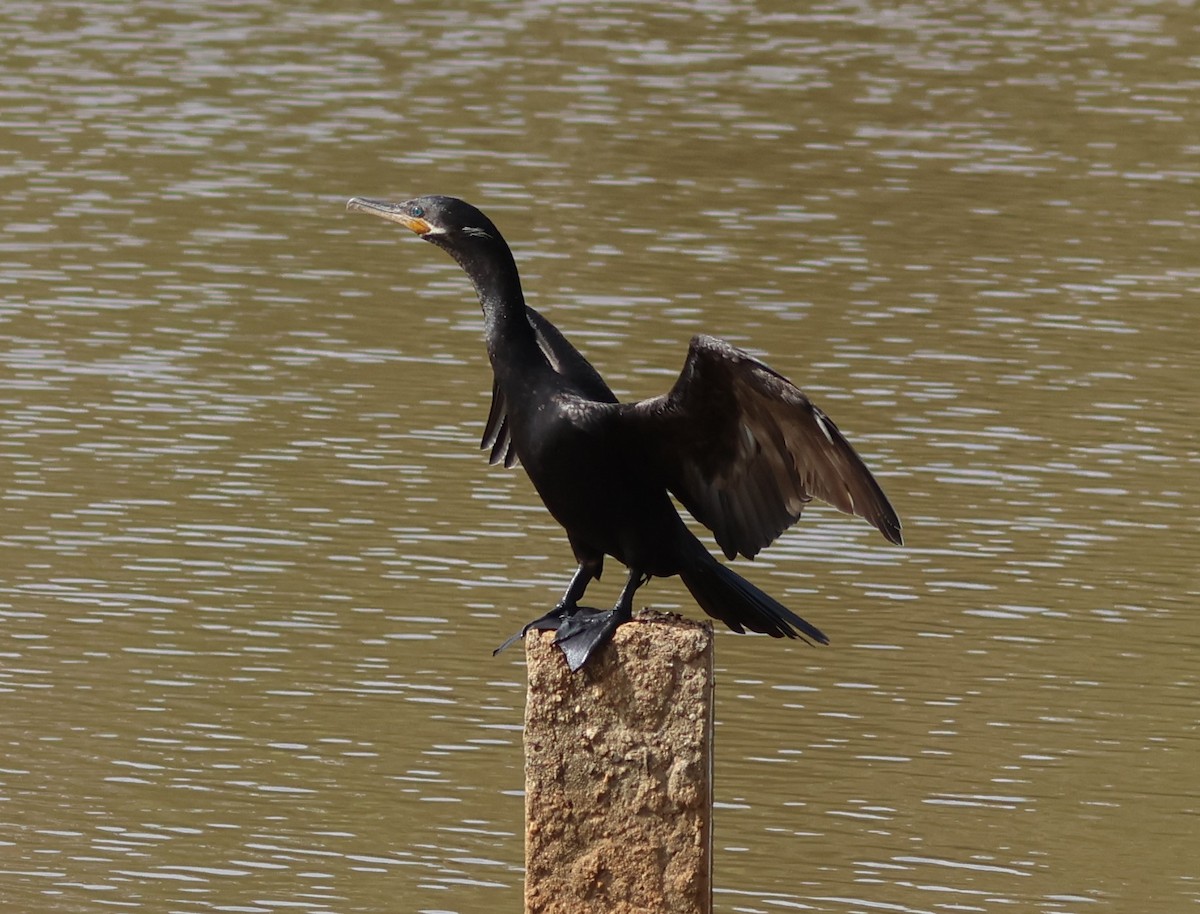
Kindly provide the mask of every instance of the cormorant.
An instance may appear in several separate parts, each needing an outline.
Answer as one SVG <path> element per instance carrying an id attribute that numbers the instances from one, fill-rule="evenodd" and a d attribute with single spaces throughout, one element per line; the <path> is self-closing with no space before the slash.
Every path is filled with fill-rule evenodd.
<path id="1" fill-rule="evenodd" d="M 868 520 L 892 543 L 901 544 L 901 523 L 878 483 L 833 422 L 786 378 L 743 351 L 710 336 L 693 337 L 681 374 L 667 394 L 634 403 L 620 403 L 597 371 L 548 319 L 526 304 L 512 252 L 492 221 L 469 203 L 448 196 L 423 196 L 397 204 L 354 197 L 346 207 L 399 223 L 448 253 L 471 279 L 483 310 L 485 339 L 494 375 L 492 400 L 481 446 L 490 450 L 490 463 L 522 464 L 548 510 L 564 528 L 579 565 L 558 605 L 502 644 L 497 653 L 532 629 L 557 629 L 556 641 L 573 671 L 582 667 L 631 616 L 635 591 L 652 577 L 679 576 L 702 609 L 731 629 L 829 643 L 822 632 L 714 558 L 683 522 L 670 497 L 671 493 L 714 534 L 726 557 L 752 557 L 798 519 L 804 506 L 815 497 Z M 600 577 L 606 555 L 628 567 L 628 578 L 613 609 L 604 612 L 578 606 L 590 581 Z"/>

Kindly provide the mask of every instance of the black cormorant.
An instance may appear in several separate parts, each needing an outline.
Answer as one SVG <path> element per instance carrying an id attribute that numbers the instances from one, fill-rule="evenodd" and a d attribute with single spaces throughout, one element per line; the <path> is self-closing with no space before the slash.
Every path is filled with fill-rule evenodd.
<path id="1" fill-rule="evenodd" d="M 829 643 L 821 631 L 716 560 L 683 522 L 670 497 L 671 493 L 712 532 L 727 557 L 753 556 L 799 518 L 804 507 L 814 496 L 867 520 L 894 544 L 901 544 L 901 523 L 880 486 L 832 421 L 786 378 L 741 350 L 710 336 L 693 337 L 681 374 L 667 394 L 635 403 L 620 403 L 600 375 L 548 319 L 526 305 L 513 255 L 492 221 L 476 208 L 451 196 L 426 196 L 399 203 L 353 198 L 346 207 L 401 224 L 447 252 L 468 274 L 482 306 L 486 344 L 494 375 L 492 402 L 482 441 L 492 463 L 521 464 L 553 517 L 563 526 L 579 566 L 556 607 L 515 634 L 498 651 L 533 629 L 552 629 L 572 671 L 581 668 L 631 615 L 635 591 L 652 577 L 678 575 L 703 610 L 732 629 Z M 604 612 L 578 606 L 591 579 L 600 577 L 606 554 L 628 567 L 628 578 L 613 609 Z"/>

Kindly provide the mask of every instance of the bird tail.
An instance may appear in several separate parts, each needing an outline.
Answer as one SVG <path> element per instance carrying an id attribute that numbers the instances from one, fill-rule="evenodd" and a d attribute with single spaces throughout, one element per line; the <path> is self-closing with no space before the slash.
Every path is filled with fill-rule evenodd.
<path id="1" fill-rule="evenodd" d="M 707 614 L 723 623 L 737 633 L 744 633 L 745 629 L 779 638 L 786 637 L 827 644 L 829 640 L 821 631 L 729 568 L 723 565 L 701 547 L 695 560 L 680 573 L 680 577 L 699 605 Z"/>

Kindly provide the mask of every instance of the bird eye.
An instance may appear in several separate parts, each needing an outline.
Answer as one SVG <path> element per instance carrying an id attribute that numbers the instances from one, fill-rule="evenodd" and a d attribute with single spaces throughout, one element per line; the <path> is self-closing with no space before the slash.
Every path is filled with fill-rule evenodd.
<path id="1" fill-rule="evenodd" d="M 420 206 L 413 206 L 410 210 L 410 215 L 417 218 L 423 218 L 425 214 L 424 208 Z"/>

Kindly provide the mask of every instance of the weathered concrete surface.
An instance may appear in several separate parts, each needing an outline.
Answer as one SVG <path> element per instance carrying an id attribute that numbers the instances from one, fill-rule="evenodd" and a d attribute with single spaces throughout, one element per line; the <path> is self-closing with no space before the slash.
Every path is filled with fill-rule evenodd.
<path id="1" fill-rule="evenodd" d="M 713 691 L 713 639 L 711 625 L 674 616 L 645 613 L 619 628 L 612 642 L 580 672 L 571 675 L 560 651 L 552 645 L 553 632 L 530 632 L 525 638 L 529 679 L 525 727 L 526 816 L 526 914 L 711 914 L 711 846 Z"/>

